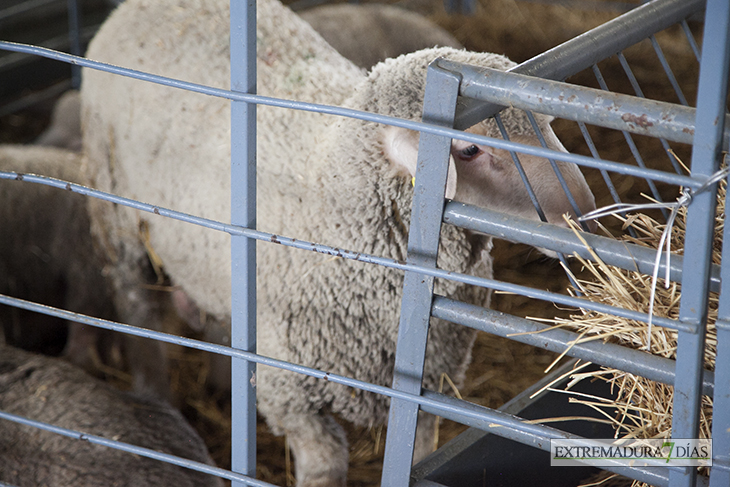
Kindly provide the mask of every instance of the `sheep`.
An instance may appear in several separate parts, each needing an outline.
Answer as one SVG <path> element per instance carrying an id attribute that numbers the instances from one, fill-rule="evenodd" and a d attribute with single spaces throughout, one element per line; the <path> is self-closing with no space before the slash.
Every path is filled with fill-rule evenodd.
<path id="1" fill-rule="evenodd" d="M 58 147 L 76 151 L 81 150 L 80 99 L 78 90 L 68 90 L 59 98 L 54 106 L 51 117 L 51 123 L 46 129 L 34 142 L 35 145 Z"/>
<path id="2" fill-rule="evenodd" d="M 418 135 L 406 130 L 360 121 L 260 106 L 258 110 L 258 228 L 264 231 L 401 260 L 405 260 Z M 131 198 L 222 221 L 229 220 L 230 105 L 226 101 L 86 70 L 81 92 L 87 173 L 95 186 Z M 403 274 L 397 271 L 260 242 L 257 247 L 258 274 L 258 353 L 384 385 L 391 383 Z M 420 118 L 427 65 L 438 57 L 504 70 L 515 65 L 503 56 L 444 48 L 428 49 L 377 64 L 368 75 L 336 52 L 305 22 L 275 0 L 258 1 L 258 88 L 262 95 L 339 105 L 415 120 Z M 148 259 L 136 233 L 141 224 L 148 226 L 150 241 L 174 284 L 183 290 L 181 299 L 221 324 L 230 323 L 230 236 L 140 213 L 128 208 L 91 200 L 92 231 L 107 254 L 121 318 L 134 324 L 149 323 L 149 304 L 138 290 L 144 279 L 136 269 Z M 228 0 L 128 0 L 113 13 L 90 44 L 88 58 L 217 87 L 229 86 Z M 294 455 L 298 486 L 345 486 L 348 453 L 344 431 L 332 414 L 360 426 L 386 422 L 389 399 L 272 368 L 259 366 L 256 377 L 258 408 L 275 434 L 286 434 Z M 537 218 L 509 156 L 503 151 L 461 141 L 453 141 L 447 197 L 529 218 Z M 469 362 L 474 331 L 432 319 L 423 386 L 433 388 L 443 372 L 459 383 Z M 444 225 L 438 263 L 441 268 L 484 277 L 492 276 L 491 238 Z M 547 160 L 523 155 L 522 162 L 549 220 L 558 224 L 570 207 Z M 593 196 L 577 166 L 558 162 L 582 212 L 595 208 Z M 489 290 L 438 280 L 436 292 L 486 307 L 489 302 Z M 525 113 L 509 108 L 501 115 L 512 139 L 537 145 Z M 425 455 L 434 418 L 419 422 L 415 459 Z M 549 117 L 536 116 L 550 148 L 565 151 L 549 125 Z M 475 133 L 497 136 L 498 131 L 492 120 L 469 129 Z"/>
<path id="3" fill-rule="evenodd" d="M 120 391 L 92 377 L 65 361 L 22 351 L 0 343 L 0 410 L 57 426 L 164 452 L 212 465 L 212 461 L 203 442 L 178 411 L 159 399 Z M 165 485 L 218 487 L 223 485 L 219 478 L 177 466 L 23 425 L 0 418 L 0 481 L 16 485 L 42 485 L 52 487 L 112 485 L 155 486 Z"/>
<path id="4" fill-rule="evenodd" d="M 86 202 L 83 196 L 43 185 L 23 183 L 11 180 L 0 180 L 0 225 L 6 238 L 0 238 L 0 293 L 107 319 L 114 319 L 111 289 L 102 273 L 101 260 L 95 257 Z M 62 320 L 2 305 L 0 309 L 0 321 L 7 343 L 28 350 L 54 355 L 62 353 L 73 362 L 88 369 L 94 369 L 101 357 L 108 362 L 114 349 L 118 346 L 108 333 L 99 333 L 92 327 L 72 323 L 70 328 Z M 82 184 L 81 155 L 67 150 L 46 147 L 5 145 L 0 147 L 0 170 L 40 174 Z"/>
<path id="5" fill-rule="evenodd" d="M 367 70 L 379 62 L 404 54 L 431 47 L 463 47 L 451 34 L 421 15 L 395 6 L 379 4 L 360 5 L 356 4 L 334 4 L 320 6 L 303 11 L 299 14 L 332 46 L 341 54 L 358 66 Z"/>
<path id="6" fill-rule="evenodd" d="M 363 69 L 369 69 L 376 64 L 388 58 L 430 47 L 438 46 L 459 48 L 463 47 L 452 35 L 426 18 L 414 12 L 389 5 L 334 4 L 320 6 L 306 10 L 300 14 L 321 36 L 341 54 Z M 77 151 L 81 149 L 80 99 L 78 90 L 69 90 L 60 97 L 54 106 L 49 127 L 34 141 L 36 145 L 59 147 Z"/>
<path id="7" fill-rule="evenodd" d="M 109 320 L 116 320 L 110 280 L 106 279 L 103 261 L 92 241 L 86 196 L 43 185 L 24 183 L 11 180 L 0 180 L 0 227 L 9 238 L 0 239 L 0 293 L 23 299 Z M 158 391 L 167 390 L 167 378 L 157 373 L 161 362 L 165 362 L 164 348 L 161 343 L 73 322 L 8 306 L 0 306 L 0 323 L 7 343 L 26 350 L 61 356 L 91 373 L 99 375 L 108 366 L 117 369 L 128 367 L 133 373 L 151 376 Z M 38 174 L 86 185 L 81 169 L 82 155 L 70 150 L 38 146 L 0 145 L 0 170 Z M 172 312 L 162 305 L 164 301 L 150 298 L 161 305 L 154 308 L 159 319 L 164 319 L 175 332 L 181 329 Z M 142 291 L 153 294 L 170 292 L 158 287 Z M 142 272 L 155 275 L 149 264 Z"/>

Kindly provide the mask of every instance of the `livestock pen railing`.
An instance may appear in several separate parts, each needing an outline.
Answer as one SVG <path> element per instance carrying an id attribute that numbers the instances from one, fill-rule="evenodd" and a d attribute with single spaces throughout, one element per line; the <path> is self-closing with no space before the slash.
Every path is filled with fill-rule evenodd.
<path id="1" fill-rule="evenodd" d="M 269 365 L 392 397 L 382 485 L 401 486 L 424 480 L 410 470 L 418 409 L 542 449 L 549 449 L 549 439 L 576 437 L 558 429 L 525 422 L 511 415 L 420 389 L 429 318 L 433 316 L 498 335 L 600 364 L 675 386 L 673 437 L 696 438 L 701 395 L 714 397 L 712 486 L 730 485 L 730 299 L 720 286 L 723 278 L 730 279 L 730 256 L 719 266 L 710 263 L 715 200 L 715 185 L 700 191 L 719 168 L 719 153 L 729 145 L 725 128 L 728 67 L 730 7 L 722 0 L 707 1 L 697 109 L 690 108 L 652 34 L 679 23 L 699 61 L 700 52 L 684 19 L 703 9 L 704 1 L 656 0 L 502 74 L 437 59 L 429 69 L 422 124 L 340 108 L 255 96 L 255 6 L 231 1 L 231 58 L 248 62 L 232 64 L 231 92 L 110 66 L 46 49 L 2 43 L 0 48 L 33 53 L 54 59 L 232 100 L 232 212 L 230 224 L 212 221 L 47 178 L 3 172 L 0 177 L 46 184 L 232 234 L 233 278 L 232 347 L 226 347 L 88 317 L 0 295 L 0 302 L 87 324 L 231 356 L 233 360 L 232 472 L 124 444 L 46 425 L 0 412 L 1 417 L 196 469 L 249 485 L 270 485 L 255 479 L 255 389 L 250 380 L 257 364 Z M 610 343 L 578 342 L 577 334 L 433 295 L 433 278 L 449 279 L 578 308 L 590 309 L 646 323 L 647 314 L 504 282 L 457 274 L 435 267 L 441 222 L 591 260 L 585 241 L 605 263 L 647 274 L 663 270 L 667 264 L 657 264 L 655 251 L 596 235 L 582 235 L 583 241 L 572 231 L 453 202 L 443 203 L 444 159 L 452 138 L 568 162 L 600 170 L 614 201 L 621 202 L 608 172 L 646 179 L 655 199 L 662 200 L 654 181 L 695 191 L 688 209 L 685 253 L 671 257 L 670 279 L 683 285 L 680 319 L 653 317 L 653 323 L 679 332 L 679 350 L 675 361 Z M 306 242 L 255 230 L 255 104 L 306 110 L 394 125 L 422 132 L 407 263 Z M 404 270 L 405 282 L 393 388 L 384 387 L 255 354 L 255 239 Z M 460 130 L 496 113 L 506 105 L 577 121 L 594 157 L 554 152 L 548 149 L 464 133 Z M 631 82 L 638 97 L 607 92 L 597 62 L 617 53 L 629 79 L 634 78 L 621 51 L 649 37 L 670 81 L 676 88 L 680 105 L 643 99 L 637 83 Z M 629 133 L 661 138 L 663 148 L 670 142 L 692 145 L 692 170 L 690 176 L 645 167 Z M 692 467 L 614 467 L 608 469 L 653 485 L 681 486 L 707 483 Z M 623 131 L 638 166 L 607 161 L 598 156 L 585 123 Z M 718 349 L 715 373 L 702 368 L 708 292 L 721 292 L 717 330 Z M 603 91 L 559 82 L 588 67 L 593 70 Z"/>

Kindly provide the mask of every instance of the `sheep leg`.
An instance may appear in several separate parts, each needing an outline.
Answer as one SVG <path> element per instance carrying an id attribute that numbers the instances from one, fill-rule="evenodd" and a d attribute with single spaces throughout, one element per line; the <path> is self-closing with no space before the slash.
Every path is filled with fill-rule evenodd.
<path id="1" fill-rule="evenodd" d="M 348 464 L 348 446 L 345 431 L 330 414 L 315 414 L 313 415 L 289 415 L 287 419 L 280 421 L 295 459 L 295 472 L 297 479 L 297 487 L 345 487 Z"/>

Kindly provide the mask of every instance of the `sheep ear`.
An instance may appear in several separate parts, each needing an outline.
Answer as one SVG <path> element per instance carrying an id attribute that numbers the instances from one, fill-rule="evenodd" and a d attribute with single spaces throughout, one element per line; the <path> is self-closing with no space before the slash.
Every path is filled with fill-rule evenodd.
<path id="1" fill-rule="evenodd" d="M 411 177 L 415 177 L 418 157 L 418 150 L 419 134 L 417 132 L 397 127 L 388 126 L 384 131 L 384 152 L 389 161 L 407 172 Z M 457 175 L 454 159 L 450 155 L 445 198 L 451 199 L 456 195 Z"/>

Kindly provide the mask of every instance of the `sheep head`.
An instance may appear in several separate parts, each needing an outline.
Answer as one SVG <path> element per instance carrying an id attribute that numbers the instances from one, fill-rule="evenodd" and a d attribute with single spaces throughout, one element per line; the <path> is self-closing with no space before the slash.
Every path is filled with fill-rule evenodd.
<path id="1" fill-rule="evenodd" d="M 449 171 L 445 197 L 461 202 L 534 220 L 539 218 L 516 166 L 508 151 L 487 146 L 453 139 L 449 161 Z M 575 218 L 576 214 L 570 204 L 550 162 L 546 159 L 525 154 L 518 154 L 520 162 L 549 222 L 565 226 L 562 215 L 568 213 Z M 387 127 L 383 135 L 385 155 L 403 174 L 411 177 L 415 175 L 419 135 L 415 132 L 395 127 Z M 595 209 L 595 199 L 578 167 L 571 163 L 555 161 L 581 212 L 586 213 Z M 550 128 L 545 124 L 549 128 L 543 132 L 549 148 L 561 152 L 567 152 Z M 536 135 L 523 134 L 512 137 L 512 141 L 536 146 L 540 145 Z M 482 135 L 493 135 L 489 126 L 485 122 L 470 128 L 468 132 Z M 595 230 L 595 223 L 591 221 L 589 225 L 591 231 Z"/>

